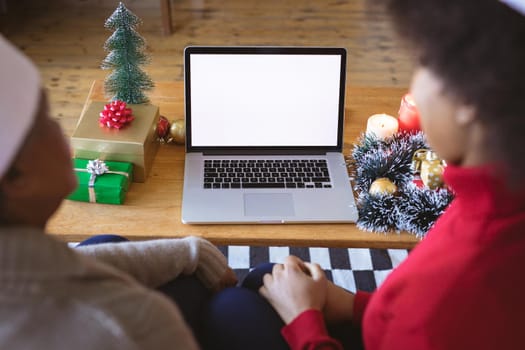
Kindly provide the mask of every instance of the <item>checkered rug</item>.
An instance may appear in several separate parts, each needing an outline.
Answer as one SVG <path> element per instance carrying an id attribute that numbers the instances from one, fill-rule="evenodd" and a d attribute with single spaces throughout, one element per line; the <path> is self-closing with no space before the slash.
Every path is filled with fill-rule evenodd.
<path id="1" fill-rule="evenodd" d="M 358 290 L 373 291 L 381 284 L 391 271 L 399 265 L 407 256 L 409 251 L 402 249 L 379 249 L 345 248 L 294 247 L 282 247 L 272 246 L 268 247 L 252 246 L 217 246 L 227 258 L 229 266 L 234 270 L 239 280 L 243 279 L 250 270 L 260 264 L 269 262 L 280 263 L 289 255 L 294 255 L 305 261 L 317 263 L 325 270 L 327 278 L 336 284 L 352 292 Z M 79 243 L 70 242 L 69 246 L 74 247 Z"/>
<path id="2" fill-rule="evenodd" d="M 266 262 L 282 262 L 287 255 L 294 255 L 306 261 L 318 263 L 325 271 L 328 279 L 348 290 L 354 292 L 358 289 L 366 291 L 373 291 L 383 282 L 387 275 L 407 257 L 409 251 L 398 249 L 361 249 L 301 247 L 263 247 L 241 246 L 220 246 L 219 248 L 228 259 L 229 266 L 233 268 L 240 281 L 253 267 Z"/>

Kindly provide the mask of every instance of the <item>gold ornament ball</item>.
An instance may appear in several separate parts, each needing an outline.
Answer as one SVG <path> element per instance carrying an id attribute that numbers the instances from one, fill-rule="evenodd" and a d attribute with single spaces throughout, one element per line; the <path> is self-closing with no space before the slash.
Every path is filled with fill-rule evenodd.
<path id="1" fill-rule="evenodd" d="M 386 178 L 379 178 L 372 182 L 372 183 L 369 189 L 369 193 L 373 195 L 384 195 L 393 194 L 397 191 L 397 187 L 390 179 Z"/>
<path id="2" fill-rule="evenodd" d="M 443 182 L 443 178 L 444 166 L 440 160 L 436 160 L 432 161 L 424 161 L 421 166 L 421 174 L 420 176 L 425 186 L 429 188 L 434 190 L 443 187 L 444 183 Z"/>
<path id="3" fill-rule="evenodd" d="M 185 120 L 183 119 L 176 119 L 178 120 L 174 120 L 170 127 L 170 135 L 173 139 L 173 142 L 180 144 L 184 144 L 185 142 Z"/>

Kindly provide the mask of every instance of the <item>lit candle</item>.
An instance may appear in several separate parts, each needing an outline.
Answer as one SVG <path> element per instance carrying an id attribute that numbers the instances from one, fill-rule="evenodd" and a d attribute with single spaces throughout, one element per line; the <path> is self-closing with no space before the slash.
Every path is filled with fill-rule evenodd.
<path id="1" fill-rule="evenodd" d="M 402 98 L 398 115 L 399 125 L 399 130 L 402 131 L 413 132 L 421 131 L 419 113 L 416 107 L 415 101 L 411 95 L 407 93 Z"/>
<path id="2" fill-rule="evenodd" d="M 384 114 L 376 114 L 369 117 L 368 119 L 366 133 L 372 133 L 376 135 L 380 139 L 385 139 L 394 135 L 398 130 L 398 120 L 390 115 Z"/>

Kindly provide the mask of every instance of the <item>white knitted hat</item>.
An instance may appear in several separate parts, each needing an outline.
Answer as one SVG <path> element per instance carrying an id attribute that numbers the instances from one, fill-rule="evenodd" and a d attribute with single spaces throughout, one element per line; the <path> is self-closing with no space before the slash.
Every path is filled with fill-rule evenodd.
<path id="1" fill-rule="evenodd" d="M 525 0 L 499 0 L 504 3 L 506 3 L 505 4 L 523 15 L 525 15 Z"/>
<path id="2" fill-rule="evenodd" d="M 2 36 L 0 34 L 0 180 L 4 175 L 7 170 L 8 170 L 32 125 L 39 105 L 41 84 L 39 72 L 33 63 L 29 59 Z"/>

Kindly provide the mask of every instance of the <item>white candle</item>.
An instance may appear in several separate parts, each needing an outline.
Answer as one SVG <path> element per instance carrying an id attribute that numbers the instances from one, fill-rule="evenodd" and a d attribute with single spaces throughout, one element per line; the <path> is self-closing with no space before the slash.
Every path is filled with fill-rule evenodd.
<path id="1" fill-rule="evenodd" d="M 371 133 L 375 134 L 379 139 L 385 139 L 394 135 L 398 130 L 399 125 L 398 121 L 395 117 L 385 114 L 376 114 L 369 117 L 368 119 L 366 133 L 370 134 Z"/>

